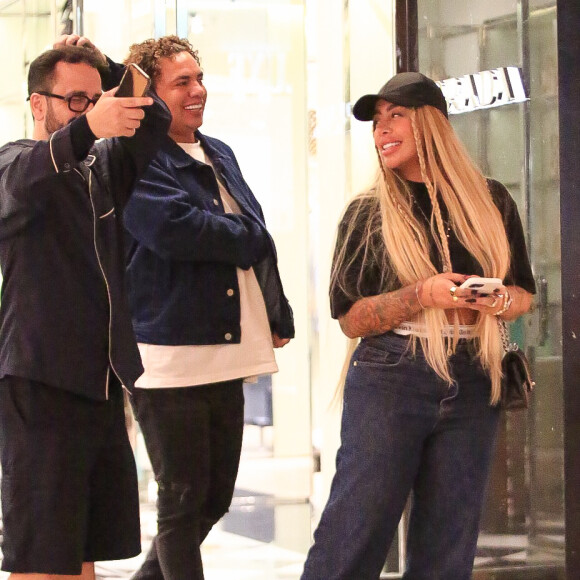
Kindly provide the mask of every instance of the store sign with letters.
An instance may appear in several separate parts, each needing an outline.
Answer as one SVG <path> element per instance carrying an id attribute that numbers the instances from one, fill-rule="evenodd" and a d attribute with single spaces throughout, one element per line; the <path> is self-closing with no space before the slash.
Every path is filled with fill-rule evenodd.
<path id="1" fill-rule="evenodd" d="M 449 114 L 456 114 L 521 102 L 528 100 L 528 95 L 523 82 L 521 69 L 517 67 L 502 67 L 476 73 L 448 79 L 437 82 L 441 89 L 447 101 Z"/>

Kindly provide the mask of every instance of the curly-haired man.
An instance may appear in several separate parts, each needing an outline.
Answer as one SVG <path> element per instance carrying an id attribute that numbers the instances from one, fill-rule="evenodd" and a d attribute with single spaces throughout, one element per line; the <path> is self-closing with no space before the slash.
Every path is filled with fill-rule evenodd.
<path id="1" fill-rule="evenodd" d="M 243 381 L 249 377 L 277 371 L 273 348 L 285 345 L 294 335 L 292 311 L 284 295 L 277 267 L 275 245 L 265 225 L 261 207 L 245 182 L 232 150 L 223 142 L 200 134 L 207 94 L 197 53 L 186 39 L 170 36 L 133 45 L 126 62 L 135 62 L 150 75 L 157 94 L 166 102 L 173 116 L 167 136 L 125 210 L 125 225 L 129 233 L 128 273 L 130 305 L 145 372 L 136 385 L 132 403 L 143 434 L 158 485 L 158 533 L 136 579 L 202 580 L 203 576 L 200 545 L 214 524 L 227 512 L 232 498 L 240 456 L 243 428 Z"/>

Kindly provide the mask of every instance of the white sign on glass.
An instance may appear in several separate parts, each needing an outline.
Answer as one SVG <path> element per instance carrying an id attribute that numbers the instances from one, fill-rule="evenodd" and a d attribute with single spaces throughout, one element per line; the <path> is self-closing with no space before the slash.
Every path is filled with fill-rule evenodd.
<path id="1" fill-rule="evenodd" d="M 479 109 L 483 109 L 521 102 L 528 100 L 528 95 L 523 82 L 521 69 L 517 67 L 501 67 L 498 68 L 448 79 L 437 82 L 441 89 L 447 101 L 449 114 L 457 114 Z"/>

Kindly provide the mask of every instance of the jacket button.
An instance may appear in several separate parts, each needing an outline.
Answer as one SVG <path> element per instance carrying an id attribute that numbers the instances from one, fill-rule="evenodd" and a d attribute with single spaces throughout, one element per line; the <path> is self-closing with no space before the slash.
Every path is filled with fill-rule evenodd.
<path id="1" fill-rule="evenodd" d="M 214 198 L 213 201 L 213 202 L 215 206 L 219 206 L 219 202 L 218 200 Z"/>
<path id="2" fill-rule="evenodd" d="M 226 341 L 230 341 L 232 338 L 232 334 L 230 333 L 226 333 L 224 336 L 224 337 Z"/>
<path id="3" fill-rule="evenodd" d="M 234 295 L 234 290 L 232 289 L 228 289 L 227 292 L 227 296 L 231 297 L 232 296 Z"/>

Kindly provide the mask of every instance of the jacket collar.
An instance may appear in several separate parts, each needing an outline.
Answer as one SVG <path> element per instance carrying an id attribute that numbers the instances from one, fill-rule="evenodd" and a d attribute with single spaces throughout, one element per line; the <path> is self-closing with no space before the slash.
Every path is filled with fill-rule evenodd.
<path id="1" fill-rule="evenodd" d="M 170 137 L 166 136 L 162 149 L 169 155 L 169 161 L 177 168 L 183 168 L 192 165 L 202 166 L 203 164 L 190 156 Z M 212 164 L 216 164 L 220 165 L 222 156 L 219 151 L 214 148 L 208 139 L 197 130 L 195 133 L 196 138 L 201 144 L 206 155 L 210 157 Z"/>
<path id="2" fill-rule="evenodd" d="M 198 130 L 195 133 L 196 138 L 201 144 L 207 156 L 211 159 L 214 169 L 219 174 L 233 170 L 232 160 L 228 155 L 229 148 L 220 148 L 224 146 L 220 141 L 203 135 Z M 164 162 L 170 164 L 177 169 L 182 169 L 187 167 L 191 167 L 195 170 L 209 167 L 198 161 L 185 152 L 173 139 L 166 135 L 160 153 L 164 158 Z M 258 222 L 263 225 L 263 220 L 254 206 L 246 197 L 237 191 L 229 191 L 239 205 L 245 215 L 253 215 Z M 237 168 L 236 173 L 240 171 Z"/>

